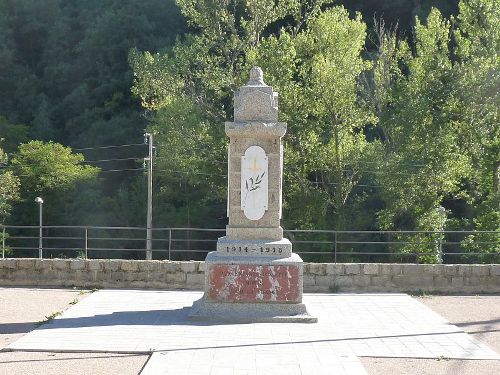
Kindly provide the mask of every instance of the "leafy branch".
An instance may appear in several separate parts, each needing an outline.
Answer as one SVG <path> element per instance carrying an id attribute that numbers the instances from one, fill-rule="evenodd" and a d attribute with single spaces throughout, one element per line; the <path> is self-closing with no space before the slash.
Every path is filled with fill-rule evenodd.
<path id="1" fill-rule="evenodd" d="M 251 177 L 245 181 L 245 185 L 247 192 L 255 191 L 261 187 L 261 185 L 260 185 L 265 174 L 265 172 L 264 171 L 261 175 L 257 175 L 255 178 Z"/>

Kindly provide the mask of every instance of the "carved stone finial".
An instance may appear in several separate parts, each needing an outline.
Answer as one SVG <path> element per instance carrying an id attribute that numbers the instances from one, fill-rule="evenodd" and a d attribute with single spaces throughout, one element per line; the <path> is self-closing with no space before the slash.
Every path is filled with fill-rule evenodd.
<path id="1" fill-rule="evenodd" d="M 253 67 L 250 71 L 250 76 L 249 83 L 251 82 L 255 82 L 260 84 L 264 84 L 263 76 L 263 72 L 261 68 L 259 67 Z"/>
<path id="2" fill-rule="evenodd" d="M 278 120 L 278 94 L 274 92 L 272 87 L 267 85 L 263 80 L 263 73 L 261 68 L 257 67 L 253 67 L 250 71 L 250 79 L 247 84 L 241 87 L 235 92 L 234 99 L 234 122 L 250 122 L 254 121 L 268 123 L 276 123 Z"/>

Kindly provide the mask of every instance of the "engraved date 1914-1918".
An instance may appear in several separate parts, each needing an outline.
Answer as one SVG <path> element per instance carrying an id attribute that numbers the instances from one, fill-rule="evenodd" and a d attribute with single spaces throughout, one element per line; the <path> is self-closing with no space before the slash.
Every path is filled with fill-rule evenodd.
<path id="1" fill-rule="evenodd" d="M 226 252 L 229 253 L 254 253 L 258 253 L 281 254 L 284 250 L 280 247 L 265 247 L 251 248 L 249 249 L 246 245 L 245 247 L 239 246 L 226 246 Z"/>

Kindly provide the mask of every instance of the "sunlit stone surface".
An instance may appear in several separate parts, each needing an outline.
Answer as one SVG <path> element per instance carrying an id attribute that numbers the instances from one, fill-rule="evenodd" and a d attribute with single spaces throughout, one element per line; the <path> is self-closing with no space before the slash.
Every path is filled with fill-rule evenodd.
<path id="1" fill-rule="evenodd" d="M 228 154 L 228 223 L 225 236 L 218 239 L 217 251 L 207 254 L 204 297 L 193 304 L 190 314 L 190 319 L 247 322 L 317 322 L 316 318 L 310 316 L 302 302 L 303 284 L 303 263 L 301 258 L 292 252 L 292 245 L 288 239 L 283 238 L 283 230 L 280 224 L 282 205 L 283 149 L 280 139 L 286 134 L 286 124 L 278 121 L 278 94 L 264 82 L 262 70 L 254 66 L 250 73 L 250 80 L 234 94 L 234 122 L 225 123 L 226 133 L 230 139 Z"/>

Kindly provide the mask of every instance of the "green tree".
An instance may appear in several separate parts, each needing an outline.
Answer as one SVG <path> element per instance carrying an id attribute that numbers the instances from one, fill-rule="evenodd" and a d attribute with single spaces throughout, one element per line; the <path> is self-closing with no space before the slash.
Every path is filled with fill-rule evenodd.
<path id="1" fill-rule="evenodd" d="M 17 148 L 19 144 L 28 141 L 28 132 L 29 128 L 25 125 L 15 124 L 10 123 L 4 116 L 0 116 L 0 137 L 2 137 L 3 147 L 6 153 L 13 153 Z"/>
<path id="2" fill-rule="evenodd" d="M 60 0 L 0 0 L 0 117 L 0 137 L 6 138 L 5 151 L 14 154 L 18 145 L 33 139 L 57 142 L 74 147 L 87 147 L 142 143 L 146 120 L 140 104 L 130 92 L 133 76 L 127 60 L 129 50 L 134 47 L 155 51 L 169 48 L 178 36 L 187 29 L 174 0 L 89 0 L 80 2 Z M 74 196 L 64 207 L 68 214 L 55 216 L 63 225 L 65 219 L 75 223 L 92 223 L 92 215 L 99 224 L 123 225 L 130 218 L 144 217 L 136 209 L 145 198 L 137 196 L 137 201 L 130 205 L 123 204 L 119 197 L 129 194 L 134 197 L 134 186 L 138 172 L 126 170 L 139 168 L 134 158 L 145 157 L 145 147 L 136 146 L 110 149 L 83 149 L 86 160 L 131 159 L 94 163 L 106 170 L 117 170 L 117 172 L 103 173 L 100 180 L 92 184 L 86 183 L 79 188 L 89 190 L 80 192 L 77 200 Z M 23 203 L 17 206 L 12 221 L 33 224 L 28 218 L 33 210 L 29 204 Z M 89 197 L 88 201 L 97 201 L 95 206 L 80 201 L 79 207 L 69 208 L 85 195 Z M 47 215 L 52 206 L 47 206 Z"/>
<path id="3" fill-rule="evenodd" d="M 394 37 L 388 36 L 379 44 L 382 48 L 376 56 L 370 99 L 380 119 L 379 126 L 383 135 L 385 155 L 376 172 L 378 184 L 384 186 L 382 194 L 386 207 L 378 213 L 381 228 L 394 229 L 441 231 L 446 225 L 440 212 L 440 206 L 447 207 L 448 225 L 453 226 L 495 230 L 499 229 L 498 212 L 498 201 L 495 202 L 495 177 L 498 171 L 498 94 L 493 87 L 498 87 L 498 60 L 495 49 L 498 44 L 495 38 L 497 24 L 491 18 L 498 17 L 487 0 L 460 4 L 461 9 L 456 28 L 452 34 L 450 22 L 444 19 L 436 9 L 431 10 L 425 26 L 417 19 L 415 30 L 415 49 L 412 54 L 405 43 L 398 45 Z M 428 257 L 420 257 L 421 261 L 437 261 L 440 234 L 430 236 L 418 235 L 400 238 L 410 241 L 401 251 L 432 254 Z M 468 225 L 464 213 L 457 212 L 458 201 L 469 202 L 470 211 L 478 210 L 477 218 L 470 218 L 476 225 Z M 487 12 L 480 24 L 489 25 L 492 30 L 471 27 L 469 14 L 474 14 L 473 22 L 478 22 L 481 8 Z M 479 12 L 461 11 L 474 3 Z M 480 220 L 482 211 L 489 220 Z M 489 57 L 485 57 L 485 51 L 490 51 Z M 474 30 L 483 35 L 478 38 Z M 492 226 L 483 226 L 487 221 Z M 493 234 L 490 239 L 499 238 Z"/>
<path id="4" fill-rule="evenodd" d="M 406 55 L 403 60 L 409 73 L 405 76 L 399 76 L 395 84 L 392 105 L 380 120 L 388 136 L 385 164 L 377 176 L 379 183 L 384 186 L 383 194 L 387 207 L 379 213 L 380 225 L 386 229 L 427 230 L 441 231 L 443 222 L 438 209 L 447 195 L 453 196 L 459 193 L 462 179 L 470 173 L 470 164 L 467 156 L 460 147 L 459 133 L 450 120 L 453 109 L 454 75 L 449 49 L 450 25 L 437 10 L 433 8 L 424 26 L 417 18 L 415 30 L 415 53 L 411 56 Z M 405 246 L 403 251 L 434 254 L 425 261 L 437 261 L 437 245 L 438 239 L 433 236 L 413 236 L 412 240 L 419 244 Z"/>
<path id="5" fill-rule="evenodd" d="M 16 201 L 19 197 L 19 180 L 10 170 L 5 170 L 7 161 L 7 156 L 0 147 L 0 223 L 4 223 L 6 219 L 9 215 L 12 208 L 12 203 Z"/>
<path id="6" fill-rule="evenodd" d="M 470 157 L 473 171 L 467 185 L 465 200 L 472 209 L 472 216 L 466 219 L 471 229 L 496 232 L 497 233 L 471 235 L 464 242 L 464 249 L 478 253 L 500 252 L 500 191 L 499 187 L 500 175 L 500 95 L 498 88 L 500 84 L 500 0 L 471 0 L 459 3 L 460 12 L 456 21 L 458 26 L 454 32 L 457 60 L 457 97 L 458 109 L 455 114 L 455 122 L 460 129 L 463 135 L 460 141 L 464 146 L 464 150 Z M 484 261 L 493 260 L 486 257 Z"/>
<path id="7" fill-rule="evenodd" d="M 71 148 L 52 142 L 45 143 L 40 141 L 33 141 L 19 146 L 18 154 L 11 161 L 12 166 L 21 180 L 22 184 L 22 189 L 24 193 L 39 194 L 58 189 L 65 190 L 73 186 L 78 182 L 93 179 L 97 176 L 98 168 L 91 166 L 81 164 L 84 159 L 82 154 L 73 154 Z"/>
<path id="8" fill-rule="evenodd" d="M 7 156 L 0 147 L 0 224 L 4 224 L 6 220 L 10 215 L 12 208 L 12 204 L 19 199 L 19 179 L 10 170 L 6 170 Z M 0 233 L 0 241 L 4 241 L 8 236 L 4 229 Z M 5 253 L 10 254 L 11 250 L 9 248 L 1 250 Z M 1 138 L 0 143 L 1 145 L 2 139 Z"/>
<path id="9" fill-rule="evenodd" d="M 321 1 L 307 7 L 297 2 L 281 2 L 271 5 L 267 2 L 242 2 L 235 9 L 220 1 L 196 3 L 180 1 L 179 4 L 190 25 L 201 31 L 174 47 L 172 55 L 131 52 L 130 60 L 136 78 L 133 90 L 147 109 L 158 110 L 151 123 L 159 141 L 167 146 L 169 163 L 160 162 L 161 169 L 169 171 L 176 165 L 185 182 L 189 174 L 195 177 L 187 184 L 196 189 L 210 187 L 222 199 L 225 183 L 218 177 L 224 173 L 225 137 L 219 124 L 231 115 L 233 90 L 243 83 L 252 64 L 263 65 L 267 81 L 279 90 L 282 118 L 289 122 L 290 130 L 287 143 L 287 185 L 285 207 L 289 213 L 298 210 L 302 215 L 288 214 L 296 220 L 288 223 L 294 226 L 326 226 L 327 221 L 342 229 L 344 207 L 360 178 L 357 162 L 369 153 L 369 147 L 361 128 L 368 122 L 375 120 L 358 101 L 358 79 L 361 73 L 369 68 L 369 63 L 361 58 L 366 35 L 366 27 L 359 14 L 353 21 L 344 8 L 336 8 L 320 14 Z M 294 24 L 280 32 L 280 36 L 263 37 L 267 29 L 287 15 L 294 20 Z"/>
<path id="10" fill-rule="evenodd" d="M 21 184 L 20 197 L 22 202 L 16 206 L 15 216 L 16 222 L 30 224 L 34 222 L 33 199 L 37 196 L 42 196 L 46 202 L 45 209 L 46 215 L 52 224 L 65 224 L 72 221 L 69 209 L 74 201 L 79 189 L 95 181 L 99 171 L 97 167 L 82 164 L 84 158 L 82 154 L 73 154 L 71 148 L 52 142 L 45 143 L 41 141 L 31 141 L 31 142 L 19 145 L 18 153 L 11 159 L 11 167 Z"/>
<path id="11" fill-rule="evenodd" d="M 337 230 L 345 227 L 345 207 L 361 179 L 363 167 L 360 162 L 375 149 L 375 144 L 369 145 L 362 128 L 375 119 L 361 102 L 359 96 L 359 77 L 370 67 L 370 63 L 361 57 L 366 37 L 366 25 L 362 22 L 360 13 L 352 20 L 345 9 L 337 7 L 320 14 L 309 22 L 308 27 L 294 37 L 284 33 L 277 37 L 271 36 L 257 47 L 251 61 L 263 66 L 269 81 L 279 91 L 282 116 L 289 124 L 289 134 L 286 141 L 287 159 L 285 174 L 291 195 L 285 197 L 286 208 L 302 215 L 287 215 L 296 219 L 291 224 L 295 226 L 329 227 L 333 225 Z M 312 219 L 309 223 L 305 217 Z"/>
<path id="12" fill-rule="evenodd" d="M 157 170 L 157 181 L 163 186 L 157 196 L 163 206 L 168 205 L 172 211 L 160 213 L 168 223 L 176 222 L 180 225 L 211 225 L 221 226 L 220 219 L 224 220 L 226 175 L 226 140 L 222 124 L 231 115 L 233 91 L 243 82 L 243 73 L 248 74 L 245 64 L 245 57 L 249 50 L 259 43 L 266 28 L 294 9 L 296 2 L 240 1 L 233 4 L 216 0 L 196 2 L 179 0 L 178 4 L 189 25 L 198 32 L 187 35 L 185 39 L 177 42 L 173 49 L 162 54 L 143 53 L 132 49 L 129 58 L 135 77 L 132 92 L 139 98 L 146 109 L 155 112 L 149 113 L 150 121 L 149 130 L 153 132 L 158 145 Z"/>

